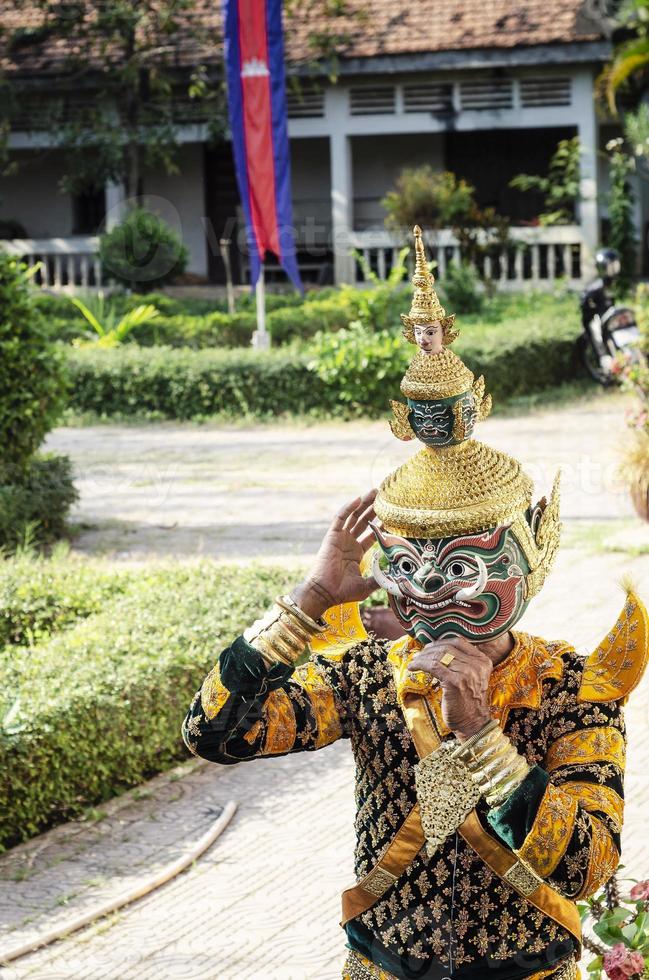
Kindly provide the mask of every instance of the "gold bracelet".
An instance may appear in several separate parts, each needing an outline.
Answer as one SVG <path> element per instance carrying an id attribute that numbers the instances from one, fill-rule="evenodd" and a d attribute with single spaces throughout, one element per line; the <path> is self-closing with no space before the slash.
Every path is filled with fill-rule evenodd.
<path id="1" fill-rule="evenodd" d="M 514 747 L 509 739 L 495 722 L 490 722 L 467 741 L 458 745 L 452 754 L 465 764 L 489 806 L 498 806 L 524 781 L 531 768 L 525 759 Z"/>
<path id="2" fill-rule="evenodd" d="M 292 667 L 307 649 L 312 638 L 327 629 L 327 624 L 323 621 L 315 621 L 300 609 L 290 596 L 279 596 L 269 611 L 244 632 L 243 636 L 245 640 L 259 651 L 268 667 L 280 662 Z"/>

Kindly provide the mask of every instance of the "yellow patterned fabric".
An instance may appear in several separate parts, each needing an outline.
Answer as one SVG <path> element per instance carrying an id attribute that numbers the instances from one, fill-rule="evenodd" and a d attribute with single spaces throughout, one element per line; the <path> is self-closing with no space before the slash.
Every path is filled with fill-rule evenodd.
<path id="1" fill-rule="evenodd" d="M 588 898 L 597 892 L 611 877 L 618 867 L 620 856 L 612 841 L 610 833 L 601 820 L 594 816 L 590 816 L 591 833 L 590 848 L 590 857 L 584 884 L 576 898 Z"/>
<path id="2" fill-rule="evenodd" d="M 595 702 L 626 699 L 642 678 L 649 656 L 649 618 L 646 607 L 633 591 L 629 591 L 624 607 L 614 627 L 588 659 L 584 669 L 579 695 L 581 700 Z"/>
<path id="3" fill-rule="evenodd" d="M 265 736 L 263 746 L 263 753 L 267 755 L 282 754 L 290 751 L 295 741 L 296 733 L 296 720 L 291 701 L 287 693 L 281 688 L 272 692 L 266 700 L 262 709 L 265 723 Z"/>
<path id="4" fill-rule="evenodd" d="M 624 802 L 617 792 L 608 786 L 584 781 L 572 781 L 561 784 L 562 791 L 574 800 L 580 803 L 582 807 L 590 812 L 599 811 L 609 816 L 614 827 L 618 833 L 622 830 Z"/>
<path id="5" fill-rule="evenodd" d="M 333 742 L 342 736 L 342 726 L 335 702 L 333 691 L 322 668 L 314 662 L 308 662 L 296 675 L 296 680 L 309 698 L 315 716 L 317 733 L 316 738 L 316 748 L 320 748 Z"/>
<path id="6" fill-rule="evenodd" d="M 539 638 L 526 633 L 513 631 L 515 645 L 508 657 L 493 669 L 489 683 L 489 702 L 492 716 L 503 726 L 511 710 L 515 708 L 526 708 L 538 709 L 541 703 L 543 682 L 550 679 L 560 680 L 563 669 L 563 657 L 571 649 L 569 644 L 559 642 L 549 644 Z M 397 695 L 401 703 L 406 693 L 426 694 L 442 735 L 448 734 L 449 730 L 442 719 L 441 708 L 441 690 L 436 680 L 423 671 L 408 671 L 408 663 L 423 646 L 417 641 L 407 636 L 392 643 L 387 659 L 395 667 Z"/>
<path id="7" fill-rule="evenodd" d="M 325 613 L 323 618 L 328 625 L 328 629 L 311 640 L 310 647 L 314 653 L 324 653 L 328 656 L 341 656 L 350 646 L 367 638 L 367 633 L 361 620 L 359 605 L 356 601 L 332 607 Z M 367 574 L 369 570 L 362 567 L 363 574 Z"/>
<path id="8" fill-rule="evenodd" d="M 550 784 L 546 789 L 532 827 L 522 846 L 517 852 L 520 858 L 526 862 L 540 877 L 545 878 L 551 875 L 563 857 L 574 832 L 578 809 L 576 800 L 564 792 L 563 789 Z"/>
<path id="9" fill-rule="evenodd" d="M 230 693 L 221 682 L 219 664 L 217 663 L 209 673 L 205 679 L 201 688 L 200 697 L 202 707 L 206 718 L 210 719 L 216 716 L 227 700 Z"/>
<path id="10" fill-rule="evenodd" d="M 563 766 L 591 764 L 595 762 L 611 762 L 623 770 L 625 763 L 625 740 L 620 731 L 613 727 L 604 726 L 579 730 L 558 738 L 549 749 L 545 761 L 545 768 L 550 772 Z"/>

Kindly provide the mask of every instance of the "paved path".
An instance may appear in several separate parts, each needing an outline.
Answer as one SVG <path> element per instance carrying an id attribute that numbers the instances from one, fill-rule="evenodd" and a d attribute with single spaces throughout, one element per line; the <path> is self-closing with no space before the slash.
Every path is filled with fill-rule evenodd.
<path id="1" fill-rule="evenodd" d="M 229 767 L 190 762 L 169 777 L 159 777 L 146 787 L 146 795 L 123 805 L 97 825 L 70 824 L 44 835 L 0 858 L 0 916 L 6 924 L 19 925 L 23 911 L 37 917 L 16 930 L 14 936 L 27 936 L 64 910 L 83 909 L 138 875 L 148 875 L 158 860 L 164 863 L 204 832 L 221 804 L 236 798 L 239 810 L 220 839 L 190 870 L 130 907 L 0 971 L 0 980 L 176 980 L 239 980 L 261 978 L 284 980 L 335 980 L 344 954 L 343 933 L 338 927 L 339 893 L 351 880 L 353 837 L 353 767 L 347 743 L 341 742 L 320 751 Z M 628 711 L 630 741 L 624 859 L 634 877 L 649 877 L 649 841 L 646 834 L 646 747 L 649 730 L 646 710 L 649 676 L 632 698 Z M 550 601 L 540 596 L 534 622 L 545 622 L 547 634 L 579 640 L 586 636 L 601 637 L 615 620 L 621 602 L 599 559 L 602 586 L 587 617 L 574 620 L 587 628 L 566 628 L 564 617 L 553 616 Z"/>
<path id="2" fill-rule="evenodd" d="M 145 787 L 147 796 L 132 794 L 106 808 L 106 819 L 96 824 L 69 824 L 0 857 L 0 919 L 17 936 L 32 933 L 56 916 L 91 903 L 158 862 L 166 862 L 200 835 L 228 799 L 240 805 L 230 825 L 209 852 L 171 883 L 114 916 L 0 970 L 0 980 L 30 978 L 102 980 L 210 980 L 256 978 L 334 980 L 344 954 L 337 893 L 350 881 L 352 861 L 353 772 L 348 745 L 339 743 L 321 751 L 227 768 L 191 763 Z M 56 431 L 50 445 L 71 452 L 82 478 L 82 498 L 76 518 L 97 525 L 80 536 L 76 547 L 87 551 L 97 548 L 123 560 L 140 560 L 161 553 L 190 558 L 201 550 L 220 558 L 309 554 L 332 508 L 351 490 L 373 483 L 410 450 L 387 438 L 381 425 L 349 425 L 241 430 L 171 426 Z M 549 412 L 523 419 L 495 419 L 483 426 L 482 438 L 542 467 L 538 481 L 549 487 L 554 460 L 568 465 L 564 507 L 567 526 L 566 544 L 551 580 L 525 616 L 523 628 L 574 641 L 583 651 L 591 650 L 616 619 L 623 598 L 615 582 L 627 572 L 649 593 L 649 551 L 641 547 L 648 529 L 633 519 L 625 492 L 614 482 L 614 452 L 624 431 L 618 402 L 603 401 L 573 411 Z M 649 793 L 646 776 L 648 677 L 628 708 L 630 743 L 624 861 L 636 877 L 649 876 L 649 844 L 644 827 Z M 107 527 L 112 514 L 127 523 Z"/>
<path id="3" fill-rule="evenodd" d="M 234 427 L 164 423 L 141 426 L 105 426 L 59 429 L 48 438 L 47 447 L 71 455 L 82 497 L 73 517 L 83 527 L 74 547 L 122 560 L 141 560 L 162 555 L 191 558 L 201 554 L 228 559 L 306 555 L 314 551 L 333 512 L 346 499 L 373 486 L 414 451 L 412 445 L 392 438 L 385 421 L 330 424 Z M 624 423 L 624 398 L 614 395 L 599 397 L 568 410 L 558 409 L 519 417 L 490 419 L 479 426 L 479 438 L 519 458 L 537 482 L 539 495 L 549 491 L 557 465 L 563 468 L 563 516 L 567 521 L 614 523 L 632 515 L 627 493 L 616 477 L 617 453 L 627 434 Z"/>

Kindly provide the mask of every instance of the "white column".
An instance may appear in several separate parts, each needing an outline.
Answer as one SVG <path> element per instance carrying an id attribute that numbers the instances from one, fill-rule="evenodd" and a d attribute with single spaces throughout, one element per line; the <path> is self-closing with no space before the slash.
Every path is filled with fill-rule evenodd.
<path id="1" fill-rule="evenodd" d="M 105 187 L 105 197 L 106 213 L 105 226 L 107 231 L 112 230 L 116 225 L 120 223 L 124 215 L 125 209 L 125 188 L 123 184 L 110 181 L 107 181 Z"/>
<path id="2" fill-rule="evenodd" d="M 578 122 L 578 133 L 581 150 L 580 164 L 581 168 L 579 221 L 585 244 L 585 252 L 582 263 L 582 276 L 587 278 L 594 273 L 594 256 L 599 244 L 598 195 L 598 170 L 597 166 L 598 126 L 595 108 L 594 89 L 594 77 L 591 69 L 584 69 L 574 79 L 573 95 Z"/>
<path id="3" fill-rule="evenodd" d="M 345 89 L 329 89 L 326 96 L 326 109 L 330 130 L 331 204 L 332 226 L 332 244 L 334 255 L 334 279 L 336 284 L 355 282 L 354 260 L 351 254 L 350 233 L 353 227 L 353 183 L 351 141 L 346 131 L 348 113 L 347 104 L 348 96 Z"/>

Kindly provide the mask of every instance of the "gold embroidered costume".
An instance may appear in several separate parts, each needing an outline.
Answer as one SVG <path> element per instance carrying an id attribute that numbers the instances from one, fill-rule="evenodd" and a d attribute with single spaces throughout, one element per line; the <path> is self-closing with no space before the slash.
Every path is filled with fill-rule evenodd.
<path id="1" fill-rule="evenodd" d="M 436 297 L 419 229 L 415 229 L 416 259 L 413 306 L 404 320 L 406 338 L 414 343 L 430 329 L 401 386 L 409 404 L 394 403 L 393 432 L 400 438 L 419 438 L 425 447 L 382 482 L 375 506 L 384 526 L 375 530 L 384 565 L 374 556 L 373 576 L 385 589 L 406 635 L 393 643 L 365 634 L 355 603 L 330 608 L 323 621 L 312 620 L 288 597 L 280 597 L 271 611 L 225 649 L 193 700 L 182 725 L 183 740 L 193 754 L 226 765 L 290 752 L 320 749 L 341 738 L 349 740 L 356 767 L 355 884 L 343 894 L 343 920 L 350 952 L 342 976 L 351 980 L 454 976 L 458 980 L 576 979 L 581 932 L 575 900 L 589 896 L 609 879 L 620 859 L 625 751 L 623 704 L 640 679 L 649 655 L 648 611 L 630 590 L 617 623 L 589 658 L 579 657 L 569 642 L 545 640 L 511 628 L 540 589 L 556 554 L 560 533 L 558 480 L 549 499 L 532 504 L 532 484 L 516 460 L 471 439 L 473 427 L 491 408 L 483 386 L 448 347 L 458 334 Z M 463 743 L 445 725 L 440 684 L 430 674 L 407 667 L 428 640 L 450 635 L 476 642 L 508 632 L 514 648 L 490 673 L 485 706 L 492 720 Z"/>

